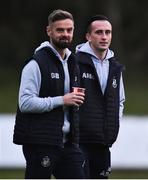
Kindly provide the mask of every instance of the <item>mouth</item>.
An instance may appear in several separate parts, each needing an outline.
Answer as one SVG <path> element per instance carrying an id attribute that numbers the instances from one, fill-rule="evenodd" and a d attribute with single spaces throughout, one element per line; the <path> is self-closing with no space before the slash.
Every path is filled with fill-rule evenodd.
<path id="1" fill-rule="evenodd" d="M 103 46 L 107 46 L 108 44 L 108 42 L 101 42 L 99 43 Z"/>
<path id="2" fill-rule="evenodd" d="M 64 37 L 59 39 L 61 41 L 69 41 L 69 39 Z"/>
<path id="3" fill-rule="evenodd" d="M 61 43 L 66 43 L 66 44 L 70 42 L 70 41 L 66 39 L 62 39 L 58 41 Z"/>
<path id="4" fill-rule="evenodd" d="M 67 39 L 60 39 L 61 42 L 69 42 L 69 40 Z"/>

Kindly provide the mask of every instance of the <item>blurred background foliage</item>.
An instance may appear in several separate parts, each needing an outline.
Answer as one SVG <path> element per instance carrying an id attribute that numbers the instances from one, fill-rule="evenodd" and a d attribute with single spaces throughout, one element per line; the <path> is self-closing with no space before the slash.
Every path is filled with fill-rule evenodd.
<path id="1" fill-rule="evenodd" d="M 148 91 L 147 93 L 148 85 L 147 81 L 148 73 L 147 69 L 148 65 L 148 49 L 147 45 L 148 37 L 148 13 L 147 9 L 148 5 L 148 1 L 144 0 L 143 1 L 137 0 L 95 0 L 61 0 L 57 1 L 53 0 L 9 0 L 4 0 L 0 7 L 0 58 L 1 56 L 0 65 L 0 80 L 1 84 L 0 93 L 0 113 L 13 113 L 16 111 L 20 69 L 22 63 L 27 59 L 31 57 L 36 47 L 42 42 L 48 39 L 46 34 L 47 16 L 55 9 L 61 9 L 70 11 L 73 15 L 75 20 L 75 28 L 73 44 L 71 48 L 74 52 L 76 45 L 85 41 L 85 25 L 89 17 L 96 14 L 103 14 L 109 17 L 113 26 L 113 39 L 111 47 L 114 51 L 119 61 L 125 65 L 124 78 L 126 95 L 125 114 L 132 114 L 143 115 L 148 114 Z"/>

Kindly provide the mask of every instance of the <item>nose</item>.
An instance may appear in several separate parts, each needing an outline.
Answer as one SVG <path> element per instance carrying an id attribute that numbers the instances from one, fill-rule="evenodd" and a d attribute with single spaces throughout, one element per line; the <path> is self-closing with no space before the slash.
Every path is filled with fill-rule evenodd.
<path id="1" fill-rule="evenodd" d="M 64 36 L 68 36 L 68 34 L 67 30 L 64 30 L 63 33 Z"/>
<path id="2" fill-rule="evenodd" d="M 102 32 L 102 38 L 106 38 L 107 37 L 106 32 Z"/>

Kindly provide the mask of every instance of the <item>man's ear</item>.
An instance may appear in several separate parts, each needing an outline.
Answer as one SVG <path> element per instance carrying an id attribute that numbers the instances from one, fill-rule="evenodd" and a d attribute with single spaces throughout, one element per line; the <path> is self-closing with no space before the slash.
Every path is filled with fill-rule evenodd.
<path id="1" fill-rule="evenodd" d="M 49 25 L 47 26 L 46 27 L 46 31 L 48 36 L 50 36 L 51 28 Z"/>
<path id="2" fill-rule="evenodd" d="M 85 35 L 87 41 L 90 41 L 90 34 L 88 33 L 86 33 L 86 37 Z"/>

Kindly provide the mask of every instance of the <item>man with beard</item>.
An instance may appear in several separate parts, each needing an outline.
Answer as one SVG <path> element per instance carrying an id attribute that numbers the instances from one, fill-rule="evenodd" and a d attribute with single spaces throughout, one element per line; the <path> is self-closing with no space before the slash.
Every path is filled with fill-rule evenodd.
<path id="1" fill-rule="evenodd" d="M 17 144 L 22 145 L 24 156 L 26 160 L 26 164 L 25 179 L 38 179 L 51 178 L 52 173 L 57 179 L 71 179 L 76 178 L 80 179 L 84 178 L 83 173 L 83 163 L 84 165 L 82 154 L 78 146 L 78 122 L 77 107 L 83 103 L 84 99 L 84 93 L 80 92 L 72 92 L 72 87 L 79 86 L 78 81 L 77 65 L 74 57 L 68 48 L 73 38 L 74 24 L 73 16 L 69 12 L 61 10 L 55 10 L 49 15 L 48 19 L 47 34 L 49 37 L 49 42 L 47 41 L 41 44 L 36 50 L 32 58 L 26 62 L 22 70 L 18 102 L 18 108 L 16 116 L 16 121 L 14 131 L 14 143 Z"/>

